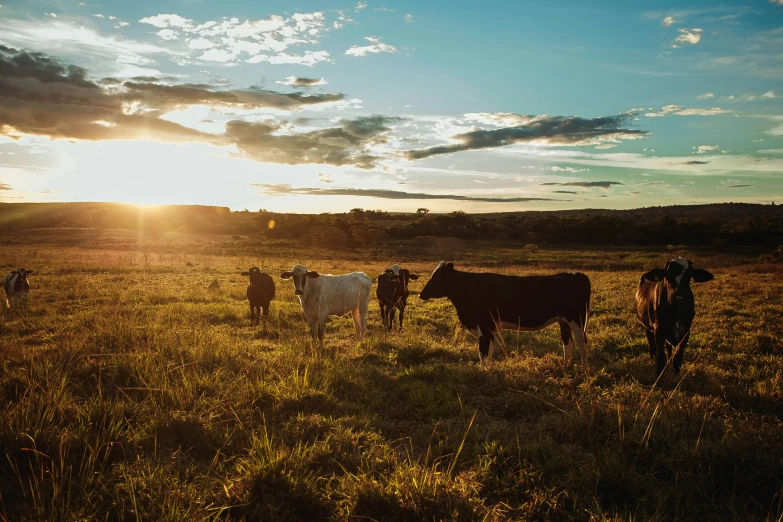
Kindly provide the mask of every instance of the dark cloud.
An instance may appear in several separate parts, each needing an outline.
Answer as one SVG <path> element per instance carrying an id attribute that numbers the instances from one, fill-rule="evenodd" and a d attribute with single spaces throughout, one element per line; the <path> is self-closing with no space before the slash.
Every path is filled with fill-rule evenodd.
<path id="1" fill-rule="evenodd" d="M 342 120 L 339 126 L 296 134 L 275 134 L 282 128 L 279 124 L 267 122 L 249 122 L 234 120 L 226 123 L 226 138 L 238 147 L 243 155 L 258 161 L 288 164 L 317 163 L 341 166 L 352 164 L 360 168 L 372 169 L 379 158 L 367 152 L 366 146 L 384 143 L 387 139 L 386 132 L 391 129 L 386 124 L 402 120 L 399 118 L 374 115 L 350 120 Z"/>
<path id="2" fill-rule="evenodd" d="M 371 189 L 333 188 L 328 189 L 316 188 L 295 188 L 285 184 L 251 184 L 251 186 L 261 188 L 266 194 L 275 195 L 308 195 L 331 196 L 359 196 L 386 199 L 446 200 L 503 203 L 512 203 L 536 201 L 566 201 L 564 200 L 554 200 L 549 198 L 527 197 L 500 198 L 439 194 L 412 193 L 400 191 Z"/>
<path id="3" fill-rule="evenodd" d="M 707 161 L 690 160 L 688 161 L 681 162 L 682 165 L 704 165 L 710 163 Z"/>
<path id="4" fill-rule="evenodd" d="M 554 182 L 542 183 L 539 185 L 546 186 L 565 186 L 570 187 L 593 188 L 600 188 L 604 190 L 608 190 L 610 188 L 615 185 L 623 185 L 623 183 L 614 181 L 594 181 L 590 182 L 582 181 L 576 181 L 574 182 Z"/>
<path id="5" fill-rule="evenodd" d="M 719 188 L 726 189 L 741 188 L 746 187 L 750 187 L 753 185 L 747 184 L 733 184 L 729 185 L 723 185 L 719 186 Z"/>
<path id="6" fill-rule="evenodd" d="M 295 86 L 302 87 L 309 87 L 319 85 L 325 83 L 323 78 L 319 78 L 297 77 L 292 76 L 287 78 L 284 82 L 277 82 L 282 84 Z"/>
<path id="7" fill-rule="evenodd" d="M 648 135 L 649 133 L 641 130 L 626 128 L 634 113 L 625 113 L 620 115 L 590 119 L 575 117 L 526 116 L 519 114 L 520 125 L 487 130 L 477 130 L 453 136 L 460 143 L 406 151 L 406 158 L 416 160 L 436 155 L 498 147 L 523 142 L 543 142 L 552 144 L 573 146 L 593 144 L 607 140 L 632 139 Z"/>
<path id="8" fill-rule="evenodd" d="M 674 188 L 669 184 L 663 181 L 650 181 L 652 182 L 648 182 L 639 184 L 639 186 L 646 187 L 655 187 L 670 188 Z"/>
<path id="9" fill-rule="evenodd" d="M 4 183 L 0 182 L 0 191 L 4 191 L 13 190 L 11 186 Z"/>
<path id="10" fill-rule="evenodd" d="M 576 194 L 580 193 L 576 191 L 558 190 L 554 190 L 556 191 L 552 191 L 552 193 L 569 194 Z"/>
<path id="11" fill-rule="evenodd" d="M 121 94 L 129 100 L 142 102 L 149 107 L 166 112 L 189 105 L 196 105 L 229 106 L 246 109 L 261 108 L 271 108 L 291 110 L 314 104 L 339 101 L 343 99 L 344 95 L 340 93 L 327 93 L 311 95 L 300 93 L 283 94 L 267 90 L 250 89 L 242 90 L 215 90 L 210 85 L 200 84 L 165 85 L 156 83 L 142 82 L 126 82 L 122 84 L 128 92 Z"/>
<path id="12" fill-rule="evenodd" d="M 73 65 L 65 65 L 56 59 L 41 53 L 17 50 L 0 45 L 0 134 L 20 133 L 45 136 L 56 139 L 110 140 L 115 139 L 147 139 L 178 142 L 195 141 L 224 144 L 226 137 L 198 131 L 160 118 L 165 112 L 196 104 L 230 106 L 240 108 L 259 108 L 266 107 L 292 110 L 309 105 L 342 100 L 343 94 L 322 94 L 309 96 L 301 93 L 282 94 L 263 90 L 237 90 L 221 91 L 202 84 L 168 85 L 143 81 L 121 82 L 114 78 L 104 78 L 99 84 L 87 79 L 86 69 Z M 165 78 L 138 77 L 137 80 L 165 81 Z"/>

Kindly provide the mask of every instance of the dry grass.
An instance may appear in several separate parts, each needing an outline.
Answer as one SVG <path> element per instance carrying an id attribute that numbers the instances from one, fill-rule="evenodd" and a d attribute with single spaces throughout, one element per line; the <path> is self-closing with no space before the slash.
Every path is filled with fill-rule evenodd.
<path id="1" fill-rule="evenodd" d="M 716 273 L 716 281 L 696 287 L 698 313 L 680 377 L 670 371 L 657 381 L 642 332 L 633 315 L 633 295 L 641 270 L 672 254 L 665 252 L 573 252 L 508 248 L 466 252 L 462 267 L 521 274 L 550 272 L 558 267 L 585 268 L 593 283 L 590 368 L 564 368 L 557 327 L 539 333 L 505 334 L 506 352 L 489 371 L 478 366 L 478 344 L 459 327 L 452 305 L 442 299 L 425 303 L 411 295 L 404 331 L 383 332 L 376 301 L 372 300 L 368 340 L 357 345 L 350 317 L 330 321 L 323 349 L 313 346 L 290 282 L 280 281 L 269 321 L 250 328 L 241 272 L 256 263 L 274 275 L 300 261 L 323 273 L 362 270 L 374 277 L 390 263 L 349 253 L 334 259 L 314 250 L 296 258 L 294 245 L 267 245 L 262 259 L 191 239 L 174 244 L 145 243 L 138 249 L 107 242 L 75 248 L 49 243 L 0 249 L 0 266 L 35 268 L 30 302 L 0 318 L 0 389 L 0 520 L 443 520 L 780 520 L 783 515 L 783 325 L 783 283 L 778 272 L 752 274 L 730 257 L 699 255 L 697 262 Z M 423 276 L 411 289 L 420 290 L 437 260 L 410 259 L 406 265 Z M 222 286 L 217 293 L 206 288 L 216 278 Z"/>

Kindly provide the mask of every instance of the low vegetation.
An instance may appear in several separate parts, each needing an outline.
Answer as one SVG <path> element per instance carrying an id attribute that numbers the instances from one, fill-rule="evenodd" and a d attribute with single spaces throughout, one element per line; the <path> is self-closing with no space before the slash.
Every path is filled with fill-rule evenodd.
<path id="1" fill-rule="evenodd" d="M 439 259 L 397 250 L 333 253 L 283 241 L 188 235 L 141 236 L 135 232 L 67 230 L 31 231 L 29 241 L 0 246 L 0 266 L 35 269 L 29 302 L 0 318 L 0 520 L 669 520 L 782 520 L 783 504 L 783 282 L 773 265 L 756 264 L 757 257 L 689 250 L 693 264 L 712 270 L 716 281 L 695 286 L 698 313 L 680 377 L 669 369 L 658 380 L 633 311 L 633 296 L 640 273 L 684 251 L 682 246 L 652 250 L 565 250 L 521 243 L 518 247 L 465 242 L 459 267 L 516 274 L 549 273 L 562 269 L 586 271 L 593 283 L 590 367 L 564 368 L 557 327 L 537 333 L 506 333 L 492 369 L 479 367 L 477 342 L 460 327 L 452 307 L 445 299 L 423 303 L 415 297 Z M 361 270 L 374 277 L 394 261 L 423 276 L 412 284 L 404 331 L 383 332 L 375 299 L 371 305 L 368 340 L 357 345 L 350 317 L 330 321 L 323 348 L 313 345 L 291 284 L 276 276 L 299 261 L 325 274 Z M 275 276 L 278 292 L 268 320 L 251 328 L 242 273 L 254 264 Z"/>

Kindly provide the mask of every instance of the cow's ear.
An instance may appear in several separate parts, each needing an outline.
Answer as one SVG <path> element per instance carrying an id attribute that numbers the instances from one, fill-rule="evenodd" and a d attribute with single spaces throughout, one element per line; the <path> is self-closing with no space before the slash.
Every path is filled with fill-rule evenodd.
<path id="1" fill-rule="evenodd" d="M 384 273 L 393 273 L 393 270 L 389 268 L 385 269 Z"/>
<path id="2" fill-rule="evenodd" d="M 283 279 L 289 279 L 292 277 L 292 273 L 290 272 L 284 272 L 279 276 Z"/>
<path id="3" fill-rule="evenodd" d="M 306 274 L 307 277 L 311 278 L 315 278 L 319 277 L 319 274 L 317 272 L 313 271 L 308 271 Z"/>
<path id="4" fill-rule="evenodd" d="M 27 270 L 26 273 L 26 275 L 31 275 L 35 272 L 32 270 Z"/>
<path id="5" fill-rule="evenodd" d="M 710 281 L 715 277 L 711 273 L 703 269 L 693 269 L 693 273 L 692 278 L 694 282 L 701 283 Z"/>
<path id="6" fill-rule="evenodd" d="M 418 280 L 419 278 L 419 276 L 415 274 L 410 274 L 410 279 L 413 280 Z"/>
<path id="7" fill-rule="evenodd" d="M 249 276 L 249 272 L 247 271 L 245 271 L 240 274 L 242 276 Z"/>
<path id="8" fill-rule="evenodd" d="M 642 278 L 648 281 L 659 282 L 663 280 L 666 276 L 666 271 L 663 269 L 657 268 L 643 274 Z"/>
<path id="9" fill-rule="evenodd" d="M 449 270 L 453 270 L 454 268 L 454 264 L 450 262 L 446 264 L 445 268 Z"/>

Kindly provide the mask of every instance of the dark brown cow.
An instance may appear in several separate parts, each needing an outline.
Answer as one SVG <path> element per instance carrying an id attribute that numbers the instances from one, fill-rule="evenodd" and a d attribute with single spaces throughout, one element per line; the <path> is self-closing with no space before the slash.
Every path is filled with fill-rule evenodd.
<path id="1" fill-rule="evenodd" d="M 400 329 L 403 328 L 404 313 L 409 293 L 408 286 L 410 280 L 418 280 L 418 275 L 409 273 L 411 272 L 395 264 L 377 277 L 376 296 L 379 300 L 380 312 L 383 324 L 385 329 L 391 330 L 394 321 L 396 310 L 399 310 L 399 319 Z"/>
<path id="2" fill-rule="evenodd" d="M 271 276 L 263 272 L 257 267 L 252 267 L 246 272 L 242 272 L 242 276 L 249 276 L 250 280 L 246 293 L 250 308 L 251 321 L 251 325 L 255 325 L 259 323 L 260 315 L 260 309 L 263 309 L 263 315 L 267 317 L 271 300 L 275 297 L 275 285 Z"/>
<path id="3" fill-rule="evenodd" d="M 510 329 L 521 331 L 536 331 L 555 323 L 559 324 L 563 343 L 565 364 L 570 365 L 572 357 L 572 335 L 579 349 L 583 366 L 587 363 L 587 344 L 586 328 L 591 288 L 589 278 L 581 273 L 564 273 L 546 276 L 515 276 L 487 273 L 472 273 L 455 270 L 453 263 L 441 262 L 419 295 L 424 301 L 431 298 L 448 297 L 455 307 L 461 324 L 478 337 L 482 363 L 491 363 L 494 347 L 494 335 L 497 330 Z"/>
<path id="4" fill-rule="evenodd" d="M 713 279 L 713 274 L 703 269 L 693 269 L 691 261 L 683 258 L 677 258 L 668 262 L 664 269 L 656 268 L 642 275 L 636 297 L 638 320 L 645 328 L 651 357 L 656 358 L 658 375 L 664 370 L 668 358 L 672 357 L 672 347 L 677 347 L 672 361 L 675 374 L 679 373 L 681 366 L 685 348 L 689 339 L 692 322 L 695 316 L 695 307 L 694 296 L 690 286 L 691 279 L 699 284 Z"/>

